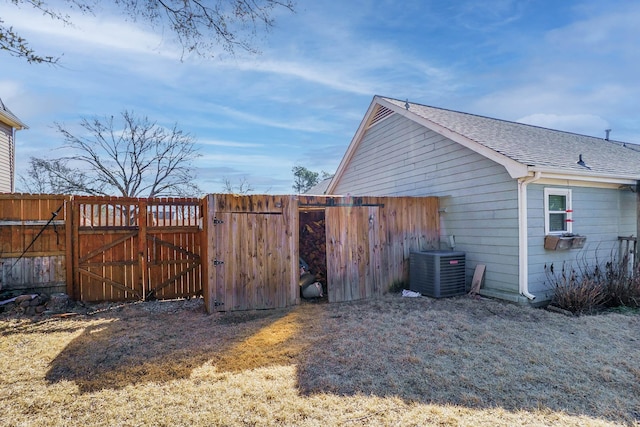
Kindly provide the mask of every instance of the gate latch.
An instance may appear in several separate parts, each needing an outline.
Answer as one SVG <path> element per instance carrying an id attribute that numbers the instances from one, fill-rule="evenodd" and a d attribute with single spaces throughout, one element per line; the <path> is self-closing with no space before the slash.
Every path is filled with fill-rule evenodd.
<path id="1" fill-rule="evenodd" d="M 216 225 L 223 224 L 224 222 L 225 221 L 215 218 L 213 220 L 213 224 Z"/>
<path id="2" fill-rule="evenodd" d="M 216 259 L 215 261 L 214 259 L 213 265 L 216 266 L 224 264 L 224 261 L 220 261 Z"/>

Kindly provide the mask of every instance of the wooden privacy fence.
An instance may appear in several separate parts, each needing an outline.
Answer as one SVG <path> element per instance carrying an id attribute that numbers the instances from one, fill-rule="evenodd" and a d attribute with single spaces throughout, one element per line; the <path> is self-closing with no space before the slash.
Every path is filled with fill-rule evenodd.
<path id="1" fill-rule="evenodd" d="M 276 308 L 300 303 L 299 268 L 301 215 L 313 213 L 323 225 L 322 248 L 326 274 L 326 289 L 329 302 L 351 301 L 385 293 L 393 283 L 408 281 L 409 252 L 439 248 L 438 198 L 432 197 L 363 197 L 214 194 L 201 199 L 183 198 L 138 199 L 134 198 L 40 195 L 0 195 L 0 263 L 2 267 L 2 286 L 16 290 L 34 288 L 42 292 L 65 291 L 74 299 L 86 301 L 125 300 L 186 297 L 203 294 L 208 312 Z"/>
<path id="2" fill-rule="evenodd" d="M 155 298 L 164 299 L 194 296 L 202 293 L 200 242 L 202 233 L 201 200 L 192 198 L 158 198 L 150 199 L 45 195 L 3 194 L 0 198 L 0 264 L 2 271 L 0 286 L 6 291 L 28 290 L 47 293 L 66 292 L 75 299 L 86 301 L 112 301 Z"/>
<path id="3" fill-rule="evenodd" d="M 207 261 L 204 265 L 204 291 L 205 303 L 209 312 L 283 307 L 296 304 L 300 301 L 298 257 L 299 251 L 299 213 L 306 211 L 321 211 L 324 216 L 326 239 L 327 289 L 329 302 L 350 301 L 381 294 L 389 289 L 391 283 L 408 281 L 408 262 L 410 252 L 437 248 L 439 244 L 438 198 L 432 197 L 368 197 L 231 195 L 227 194 L 208 195 L 205 204 L 205 227 Z"/>
<path id="4" fill-rule="evenodd" d="M 325 210 L 328 296 L 330 302 L 348 301 L 366 298 L 386 292 L 393 283 L 407 282 L 409 275 L 409 255 L 411 251 L 418 251 L 439 248 L 439 228 L 438 199 L 434 197 L 353 197 L 299 196 L 300 209 L 321 209 Z"/>
<path id="5" fill-rule="evenodd" d="M 0 202 L 0 289 L 11 289 L 17 292 L 35 287 L 46 293 L 66 291 L 65 257 L 67 244 L 66 236 L 66 212 L 65 205 L 72 197 L 61 195 L 43 195 L 1 194 Z"/>

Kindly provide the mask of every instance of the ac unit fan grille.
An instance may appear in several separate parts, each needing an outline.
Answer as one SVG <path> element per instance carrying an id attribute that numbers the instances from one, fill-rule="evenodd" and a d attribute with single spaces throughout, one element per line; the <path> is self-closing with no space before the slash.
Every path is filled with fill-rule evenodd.
<path id="1" fill-rule="evenodd" d="M 423 252 L 414 252 L 410 254 L 410 289 L 424 295 L 437 298 L 446 297 L 464 294 L 466 292 L 465 279 L 465 252 L 443 251 L 425 251 Z"/>

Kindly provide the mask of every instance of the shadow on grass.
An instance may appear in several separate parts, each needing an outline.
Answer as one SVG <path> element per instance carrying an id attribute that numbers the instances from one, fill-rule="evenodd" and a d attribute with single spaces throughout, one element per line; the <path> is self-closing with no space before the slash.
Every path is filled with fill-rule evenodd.
<path id="1" fill-rule="evenodd" d="M 51 383 L 66 380 L 76 382 L 81 392 L 92 392 L 108 388 L 117 389 L 145 382 L 164 382 L 188 378 L 194 369 L 208 362 L 215 364 L 218 370 L 237 371 L 274 364 L 291 363 L 292 354 L 286 343 L 294 334 L 295 322 L 290 311 L 278 310 L 206 315 L 203 309 L 173 313 L 155 313 L 140 311 L 139 307 L 125 307 L 120 311 L 100 314 L 100 318 L 110 321 L 94 326 L 88 326 L 81 335 L 71 341 L 50 365 L 46 378 Z M 271 351 L 262 353 L 259 357 L 252 356 L 254 352 L 260 352 L 260 346 L 271 346 Z M 274 325 L 278 333 L 269 333 Z"/>
<path id="2" fill-rule="evenodd" d="M 459 405 L 470 408 L 503 408 L 510 411 L 531 411 L 548 410 L 609 420 L 618 423 L 632 423 L 640 418 L 640 354 L 635 333 L 640 326 L 640 317 L 617 314 L 572 318 L 553 313 L 493 301 L 459 298 L 444 300 L 410 299 L 389 296 L 372 301 L 340 304 L 304 305 L 292 309 L 207 315 L 201 310 L 172 313 L 112 313 L 113 321 L 87 329 L 64 349 L 52 363 L 46 377 L 51 382 L 73 380 L 83 393 L 109 388 L 120 388 L 145 382 L 165 382 L 189 377 L 194 369 L 209 363 L 219 372 L 239 372 L 272 366 L 297 366 L 297 387 L 302 397 L 326 393 L 342 396 L 366 396 L 393 397 L 424 404 Z"/>
<path id="3" fill-rule="evenodd" d="M 59 333 L 57 332 L 71 333 L 84 328 L 79 324 L 75 326 L 68 324 L 61 325 L 59 321 L 49 319 L 41 321 L 30 319 L 22 319 L 22 322 L 11 322 L 13 323 L 3 322 L 0 323 L 0 336 L 9 336 L 23 334 L 41 334 L 44 329 L 48 333 Z"/>

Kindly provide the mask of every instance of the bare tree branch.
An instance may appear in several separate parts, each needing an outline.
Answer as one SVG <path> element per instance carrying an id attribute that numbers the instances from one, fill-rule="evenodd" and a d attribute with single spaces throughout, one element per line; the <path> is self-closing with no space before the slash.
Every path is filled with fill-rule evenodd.
<path id="1" fill-rule="evenodd" d="M 198 195 L 200 191 L 194 182 L 195 176 L 191 163 L 199 156 L 195 144 L 195 138 L 179 129 L 176 125 L 169 129 L 160 126 L 146 117 L 137 117 L 131 112 L 126 111 L 121 114 L 121 128 L 118 128 L 113 116 L 103 119 L 82 119 L 80 126 L 85 130 L 78 136 L 59 124 L 55 126 L 65 139 L 64 147 L 72 151 L 73 155 L 48 160 L 32 158 L 27 177 L 20 177 L 20 181 L 27 190 L 53 189 L 57 192 L 76 194 L 94 194 L 142 197 Z"/>
<path id="2" fill-rule="evenodd" d="M 237 185 L 233 185 L 228 177 L 223 178 L 224 192 L 231 194 L 238 194 L 242 195 L 244 194 L 248 194 L 254 191 L 254 189 L 245 176 L 241 179 L 240 179 Z"/>
<path id="3" fill-rule="evenodd" d="M 146 22 L 157 28 L 162 34 L 173 34 L 182 48 L 182 58 L 187 53 L 194 53 L 201 56 L 212 57 L 216 55 L 219 47 L 232 54 L 238 49 L 253 53 L 259 52 L 254 43 L 255 36 L 262 31 L 268 32 L 274 25 L 273 13 L 276 8 L 294 11 L 295 0 L 114 0 L 112 4 L 119 8 L 127 20 Z M 12 26 L 4 26 L 4 21 L 0 18 L 0 50 L 7 51 L 10 55 L 24 58 L 31 63 L 45 63 L 56 64 L 60 58 L 39 55 L 29 46 L 27 40 L 18 34 Z M 43 0 L 9 0 L 17 7 L 28 5 L 54 20 L 60 21 L 64 25 L 72 25 L 70 16 L 56 10 Z M 67 9 L 79 11 L 84 14 L 96 14 L 99 2 L 95 0 L 65 0 L 63 4 Z"/>

